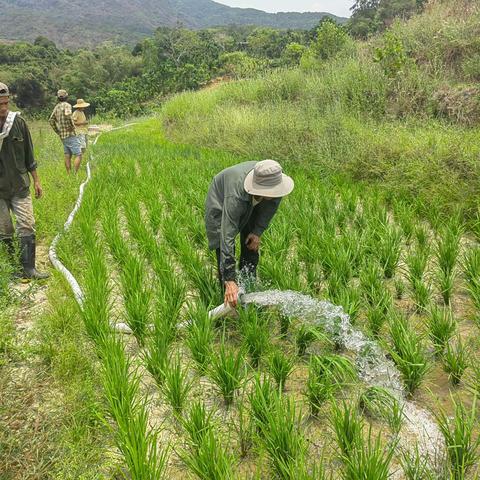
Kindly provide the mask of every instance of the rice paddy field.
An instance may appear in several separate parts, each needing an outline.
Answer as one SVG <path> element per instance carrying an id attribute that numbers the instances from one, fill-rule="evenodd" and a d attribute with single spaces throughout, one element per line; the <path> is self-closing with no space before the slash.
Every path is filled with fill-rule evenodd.
<path id="1" fill-rule="evenodd" d="M 159 118 L 102 136 L 94 148 L 93 176 L 71 230 L 59 243 L 59 256 L 76 277 L 85 293 L 81 315 L 85 328 L 80 335 L 92 349 L 99 395 L 97 416 L 108 430 L 109 445 L 102 454 L 114 459 L 115 473 L 100 478 L 165 479 L 273 479 L 477 479 L 480 456 L 477 399 L 480 389 L 480 247 L 474 234 L 455 215 L 446 219 L 432 215 L 428 222 L 408 202 L 393 200 L 380 189 L 322 176 L 313 165 L 286 162 L 284 169 L 295 181 L 295 190 L 283 203 L 262 241 L 259 281 L 246 283 L 246 303 L 236 318 L 210 319 L 207 311 L 222 302 L 216 277 L 214 256 L 207 249 L 203 220 L 205 195 L 215 173 L 246 158 L 221 151 L 173 144 L 164 138 Z M 126 323 L 133 333 L 128 336 L 111 327 Z"/>

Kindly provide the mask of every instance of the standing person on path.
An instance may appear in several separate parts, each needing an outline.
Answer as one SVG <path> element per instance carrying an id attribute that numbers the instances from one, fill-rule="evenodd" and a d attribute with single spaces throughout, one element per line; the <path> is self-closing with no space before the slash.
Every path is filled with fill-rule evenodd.
<path id="1" fill-rule="evenodd" d="M 34 159 L 32 142 L 29 130 L 25 122 L 18 113 L 9 111 L 9 104 L 10 96 L 8 87 L 0 82 L 0 243 L 4 245 L 12 259 L 15 252 L 13 241 L 14 228 L 12 222 L 11 211 L 16 219 L 16 229 L 20 244 L 20 258 L 22 269 L 22 276 L 26 278 L 41 279 L 48 278 L 48 274 L 37 271 L 35 267 L 35 254 L 36 250 L 35 225 L 32 202 L 29 189 L 30 185 L 29 173 L 33 180 L 36 199 L 42 197 L 42 189 L 36 169 L 37 165 Z"/>
<path id="2" fill-rule="evenodd" d="M 81 146 L 82 156 L 85 152 L 88 144 L 88 122 L 84 111 L 90 104 L 86 102 L 82 99 L 77 99 L 77 103 L 72 107 L 76 109 L 72 116 L 73 121 L 78 136 L 80 140 Z"/>
<path id="3" fill-rule="evenodd" d="M 214 177 L 207 196 L 205 219 L 209 248 L 216 251 L 219 279 L 224 293 L 224 303 L 236 307 L 239 288 L 237 284 L 235 250 L 235 238 L 240 234 L 241 253 L 239 269 L 255 277 L 259 258 L 260 238 L 270 223 L 280 204 L 281 198 L 291 193 L 294 187 L 293 179 L 284 174 L 279 163 L 273 160 L 266 160 L 258 162 L 252 161 L 239 164 L 224 170 Z"/>
<path id="4" fill-rule="evenodd" d="M 74 168 L 74 172 L 77 173 L 80 167 L 82 156 L 81 143 L 76 131 L 72 116 L 72 106 L 67 102 L 68 94 L 65 90 L 59 90 L 57 93 L 58 102 L 49 118 L 49 122 L 55 132 L 61 138 L 64 148 L 65 165 L 68 175 L 71 171 L 71 162 L 73 156 Z"/>

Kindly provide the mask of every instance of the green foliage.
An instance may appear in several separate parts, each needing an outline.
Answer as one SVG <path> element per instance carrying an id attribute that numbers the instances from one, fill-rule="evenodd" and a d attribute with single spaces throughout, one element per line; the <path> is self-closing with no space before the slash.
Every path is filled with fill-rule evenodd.
<path id="1" fill-rule="evenodd" d="M 333 58 L 347 46 L 350 40 L 348 35 L 343 27 L 338 25 L 333 21 L 325 21 L 318 27 L 316 38 L 312 44 L 311 47 L 316 56 L 321 60 L 327 60 Z"/>
<path id="2" fill-rule="evenodd" d="M 387 32 L 384 36 L 384 46 L 376 49 L 375 52 L 374 60 L 380 64 L 386 76 L 390 78 L 395 78 L 402 70 L 406 66 L 408 58 L 407 57 L 404 45 L 402 43 L 401 39 L 391 32 Z"/>

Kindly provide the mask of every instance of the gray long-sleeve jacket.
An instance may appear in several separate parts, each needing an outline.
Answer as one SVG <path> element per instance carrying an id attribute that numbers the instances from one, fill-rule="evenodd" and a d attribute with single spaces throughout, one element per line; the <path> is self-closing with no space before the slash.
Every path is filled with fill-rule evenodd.
<path id="1" fill-rule="evenodd" d="M 236 280 L 235 259 L 235 238 L 249 221 L 253 226 L 250 232 L 260 236 L 268 226 L 279 206 L 281 199 L 279 198 L 261 202 L 254 209 L 252 201 L 253 197 L 244 190 L 244 181 L 247 175 L 255 166 L 257 162 L 249 161 L 227 168 L 215 176 L 207 194 L 205 220 L 208 242 L 211 250 L 220 248 L 221 256 L 221 268 L 224 281 Z"/>

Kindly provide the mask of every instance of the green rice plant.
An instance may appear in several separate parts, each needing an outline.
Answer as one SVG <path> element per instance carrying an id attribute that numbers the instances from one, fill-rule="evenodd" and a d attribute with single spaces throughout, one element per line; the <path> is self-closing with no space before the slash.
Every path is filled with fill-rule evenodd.
<path id="1" fill-rule="evenodd" d="M 334 403 L 332 406 L 330 421 L 336 437 L 337 444 L 340 449 L 342 457 L 349 457 L 360 447 L 362 440 L 362 434 L 364 421 L 355 404 L 350 404 L 343 401 L 339 404 Z"/>
<path id="2" fill-rule="evenodd" d="M 345 312 L 349 315 L 351 323 L 354 324 L 358 316 L 361 306 L 361 291 L 356 287 L 347 285 L 337 289 L 328 296 L 336 305 L 342 306 Z"/>
<path id="3" fill-rule="evenodd" d="M 121 273 L 121 279 L 126 315 L 126 322 L 141 345 L 143 345 L 150 321 L 152 292 L 148 280 L 145 275 L 145 266 L 142 261 L 132 254 L 128 254 L 124 260 L 124 264 Z"/>
<path id="4" fill-rule="evenodd" d="M 295 336 L 295 342 L 298 356 L 301 357 L 305 356 L 306 351 L 311 345 L 314 342 L 320 340 L 328 340 L 328 337 L 322 332 L 318 328 L 302 323 L 296 331 Z"/>
<path id="5" fill-rule="evenodd" d="M 156 292 L 155 309 L 153 316 L 154 318 L 154 322 L 163 325 L 163 334 L 167 337 L 168 342 L 172 342 L 177 338 L 178 332 L 178 325 L 182 308 L 185 300 L 185 287 L 183 283 L 177 283 L 174 289 L 168 291 L 164 289 L 160 289 Z"/>
<path id="6" fill-rule="evenodd" d="M 257 368 L 261 359 L 269 348 L 270 342 L 270 335 L 268 321 L 266 316 L 259 315 L 257 310 L 254 306 L 249 306 L 245 309 L 239 311 L 240 317 L 239 321 L 240 329 L 243 339 L 243 344 L 246 351 L 249 354 L 252 367 Z"/>
<path id="7" fill-rule="evenodd" d="M 287 335 L 291 325 L 292 321 L 292 320 L 289 316 L 279 312 L 278 317 L 279 317 L 280 327 L 280 334 L 281 338 L 285 338 Z"/>
<path id="8" fill-rule="evenodd" d="M 425 350 L 422 338 L 410 327 L 407 318 L 400 315 L 394 315 L 390 321 L 390 334 L 393 346 L 390 351 L 394 361 L 402 375 L 408 395 L 412 395 L 422 382 L 429 370 L 430 366 Z"/>
<path id="9" fill-rule="evenodd" d="M 468 471 L 471 467 L 476 465 L 478 460 L 478 448 L 480 444 L 480 436 L 476 435 L 477 419 L 476 398 L 475 396 L 470 412 L 467 412 L 466 407 L 459 401 L 452 397 L 454 409 L 454 415 L 452 420 L 442 409 L 434 413 L 436 420 L 445 440 L 447 448 L 447 455 L 449 462 L 451 478 L 455 480 L 464 480 Z"/>
<path id="10" fill-rule="evenodd" d="M 443 369 L 449 376 L 450 381 L 454 385 L 458 385 L 466 369 L 468 368 L 470 361 L 468 349 L 464 347 L 460 337 L 458 336 L 454 346 L 449 342 L 443 354 L 442 359 Z"/>
<path id="11" fill-rule="evenodd" d="M 367 439 L 361 441 L 359 446 L 351 453 L 342 457 L 344 465 L 343 476 L 344 480 L 388 480 L 391 476 L 390 471 L 390 467 L 396 448 L 397 440 L 386 445 L 382 441 L 382 437 L 380 432 L 373 440 L 372 429 L 370 425 Z"/>
<path id="12" fill-rule="evenodd" d="M 279 393 L 267 375 L 262 376 L 258 373 L 254 376 L 252 388 L 248 396 L 251 412 L 251 416 L 259 433 L 262 433 L 262 425 L 266 424 L 269 411 L 271 410 L 275 400 Z"/>
<path id="13" fill-rule="evenodd" d="M 369 305 L 366 312 L 366 315 L 369 329 L 373 336 L 374 337 L 378 337 L 384 325 L 387 320 L 387 315 L 382 305 Z"/>
<path id="14" fill-rule="evenodd" d="M 245 399 L 245 393 L 242 393 L 242 398 L 238 401 L 237 406 L 238 421 L 233 423 L 233 427 L 238 435 L 240 451 L 240 457 L 244 458 L 247 456 L 253 445 L 254 429 L 254 421 L 249 413 Z"/>
<path id="15" fill-rule="evenodd" d="M 399 300 L 403 299 L 405 292 L 405 285 L 402 279 L 398 279 L 397 277 L 394 282 L 395 292 L 396 298 Z"/>
<path id="16" fill-rule="evenodd" d="M 384 313 L 386 313 L 391 305 L 391 294 L 383 283 L 381 270 L 377 263 L 372 261 L 364 267 L 360 275 L 360 285 L 364 296 L 370 306 L 375 306 L 383 309 Z"/>
<path id="17" fill-rule="evenodd" d="M 477 357 L 471 364 L 470 366 L 472 371 L 472 374 L 470 379 L 468 383 L 468 387 L 471 392 L 477 397 L 479 397 L 480 395 L 480 362 Z"/>
<path id="18" fill-rule="evenodd" d="M 405 260 L 407 267 L 407 277 L 412 286 L 414 281 L 422 281 L 423 279 L 430 255 L 429 249 L 428 248 L 424 250 L 423 249 L 411 250 L 407 256 Z"/>
<path id="19" fill-rule="evenodd" d="M 224 449 L 213 429 L 207 429 L 203 434 L 199 445 L 192 449 L 187 450 L 180 453 L 180 457 L 190 472 L 194 474 L 197 479 L 204 480 L 232 480 L 235 478 L 234 473 L 234 460 L 231 454 Z"/>
<path id="20" fill-rule="evenodd" d="M 422 225 L 418 225 L 415 229 L 415 235 L 417 243 L 418 248 L 420 251 L 424 251 L 428 249 L 429 247 L 429 239 L 428 234 L 426 228 Z"/>
<path id="21" fill-rule="evenodd" d="M 144 363 L 147 369 L 155 380 L 158 386 L 162 386 L 165 377 L 165 373 L 169 359 L 170 342 L 168 341 L 168 337 L 163 334 L 163 325 L 160 323 L 154 322 L 153 331 L 147 336 L 144 349 L 142 353 Z"/>
<path id="22" fill-rule="evenodd" d="M 361 411 L 375 418 L 379 418 L 386 421 L 391 429 L 395 434 L 399 433 L 403 423 L 404 417 L 403 405 L 401 403 L 391 392 L 381 387 L 372 386 L 366 389 L 359 397 L 359 404 Z"/>
<path id="23" fill-rule="evenodd" d="M 193 386 L 193 380 L 188 378 L 188 372 L 186 368 L 182 368 L 180 355 L 176 354 L 175 358 L 170 358 L 170 360 L 167 364 L 164 374 L 164 381 L 162 385 L 162 390 L 175 415 L 180 416 L 183 411 L 190 392 Z"/>
<path id="24" fill-rule="evenodd" d="M 410 242 L 414 232 L 415 220 L 414 214 L 412 210 L 409 205 L 402 201 L 398 201 L 394 203 L 394 212 L 396 221 L 400 224 L 404 236 L 407 242 Z"/>
<path id="25" fill-rule="evenodd" d="M 441 356 L 457 328 L 457 323 L 454 318 L 452 310 L 449 308 L 440 308 L 434 305 L 430 308 L 429 316 L 427 320 L 428 332 L 429 337 L 433 344 L 436 356 Z"/>
<path id="26" fill-rule="evenodd" d="M 212 352 L 210 369 L 208 373 L 210 378 L 215 384 L 223 397 L 226 406 L 230 406 L 233 402 L 236 391 L 240 388 L 244 379 L 246 371 L 243 352 L 241 348 L 236 352 L 232 349 L 227 347 L 223 338 L 217 355 Z"/>
<path id="27" fill-rule="evenodd" d="M 198 400 L 193 402 L 187 414 L 180 420 L 183 427 L 188 436 L 188 444 L 192 450 L 198 450 L 207 434 L 213 429 L 212 419 L 213 411 L 208 412 L 205 407 L 204 403 Z"/>
<path id="28" fill-rule="evenodd" d="M 297 412 L 294 400 L 289 397 L 284 397 L 280 395 L 274 397 L 271 407 L 265 411 L 265 420 L 258 424 L 258 428 L 261 430 L 260 441 L 267 453 L 277 478 L 284 480 L 293 480 L 295 473 L 300 465 L 304 463 L 306 448 L 305 441 L 302 435 L 300 427 L 301 419 L 301 414 Z"/>
<path id="29" fill-rule="evenodd" d="M 208 312 L 204 307 L 191 309 L 189 315 L 191 319 L 187 332 L 186 343 L 194 360 L 199 368 L 200 372 L 205 372 L 211 355 L 214 336 L 213 320 L 209 317 Z"/>
<path id="30" fill-rule="evenodd" d="M 435 480 L 436 478 L 435 474 L 430 470 L 428 458 L 422 456 L 417 445 L 415 445 L 415 450 L 402 450 L 400 458 L 400 463 L 406 480 Z"/>
<path id="31" fill-rule="evenodd" d="M 467 290 L 474 306 L 475 310 L 475 316 L 474 318 L 477 324 L 480 325 L 480 248 L 476 247 L 469 250 L 465 255 L 463 263 L 463 269 L 467 283 Z"/>
<path id="32" fill-rule="evenodd" d="M 402 235 L 399 229 L 387 223 L 381 227 L 380 240 L 377 245 L 377 257 L 384 273 L 385 278 L 389 279 L 393 277 L 397 268 L 399 261 L 401 252 L 402 240 Z"/>
<path id="33" fill-rule="evenodd" d="M 354 366 L 349 359 L 336 355 L 330 355 L 328 356 L 315 356 L 310 359 L 309 372 L 306 388 L 304 394 L 307 398 L 312 416 L 316 416 L 320 408 L 325 402 L 333 397 L 347 382 L 352 381 L 356 378 L 357 374 Z"/>
<path id="34" fill-rule="evenodd" d="M 416 308 L 416 312 L 421 312 L 425 311 L 431 300 L 431 290 L 429 285 L 422 280 L 414 279 L 411 282 L 412 293 Z"/>
<path id="35" fill-rule="evenodd" d="M 147 408 L 145 402 L 138 400 L 140 378 L 136 370 L 132 370 L 130 359 L 125 356 L 123 343 L 112 335 L 103 341 L 102 370 L 103 386 L 108 407 L 108 411 L 115 423 L 114 431 L 117 445 L 123 456 L 129 472 L 132 478 L 164 478 L 168 459 L 168 449 L 159 452 L 157 445 L 158 431 L 150 430 L 147 414 Z"/>
<path id="36" fill-rule="evenodd" d="M 282 391 L 285 389 L 285 385 L 286 381 L 292 372 L 295 363 L 293 358 L 284 354 L 278 348 L 270 355 L 269 362 L 269 370 L 272 376 L 276 383 L 279 390 Z"/>

